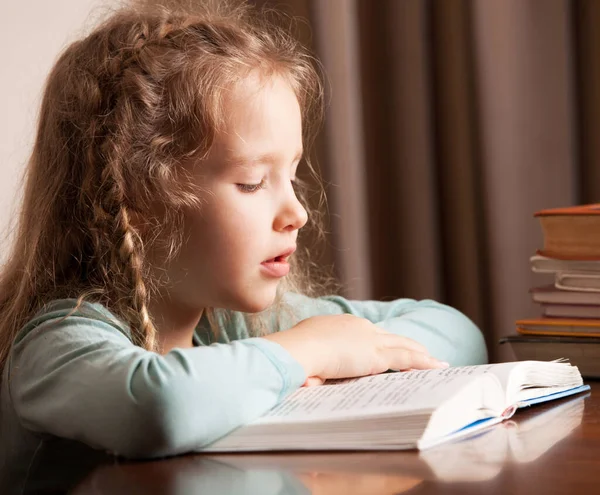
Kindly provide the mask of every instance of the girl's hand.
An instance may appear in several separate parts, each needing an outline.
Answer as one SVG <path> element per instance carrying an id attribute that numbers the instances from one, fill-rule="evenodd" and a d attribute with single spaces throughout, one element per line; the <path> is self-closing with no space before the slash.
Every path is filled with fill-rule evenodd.
<path id="1" fill-rule="evenodd" d="M 392 334 L 376 326 L 366 319 L 345 314 L 313 317 L 305 320 L 288 330 L 268 335 L 264 337 L 283 346 L 304 368 L 308 377 L 306 385 L 317 385 L 325 379 L 355 377 L 381 373 L 390 369 L 396 370 L 444 368 L 449 365 L 430 356 L 424 346 L 410 339 Z"/>

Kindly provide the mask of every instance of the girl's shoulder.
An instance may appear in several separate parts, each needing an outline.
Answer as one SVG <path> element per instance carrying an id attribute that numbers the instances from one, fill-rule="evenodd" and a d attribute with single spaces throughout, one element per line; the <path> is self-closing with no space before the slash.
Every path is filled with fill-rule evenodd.
<path id="1" fill-rule="evenodd" d="M 17 335 L 14 342 L 17 343 L 32 331 L 37 328 L 43 325 L 62 324 L 69 326 L 73 324 L 95 326 L 100 324 L 104 327 L 108 325 L 123 334 L 130 340 L 130 334 L 128 326 L 103 305 L 99 303 L 84 301 L 78 306 L 77 299 L 57 299 L 47 303 L 25 324 Z"/>

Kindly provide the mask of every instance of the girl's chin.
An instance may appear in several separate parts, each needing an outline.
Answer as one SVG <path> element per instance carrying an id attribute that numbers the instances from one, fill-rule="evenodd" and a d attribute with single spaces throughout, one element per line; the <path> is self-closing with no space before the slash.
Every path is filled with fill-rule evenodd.
<path id="1" fill-rule="evenodd" d="M 246 305 L 245 309 L 239 310 L 246 313 L 259 313 L 268 309 L 273 305 L 274 298 L 267 301 L 254 301 Z"/>
<path id="2" fill-rule="evenodd" d="M 236 311 L 246 313 L 259 313 L 268 309 L 276 302 L 277 296 L 277 289 L 280 284 L 250 284 L 249 289 L 244 283 L 244 286 L 223 295 L 220 301 L 213 306 L 232 311 Z"/>
<path id="3" fill-rule="evenodd" d="M 264 294 L 263 297 L 255 297 L 259 294 L 253 294 L 254 297 L 244 298 L 244 300 L 240 300 L 236 307 L 231 309 L 242 312 L 247 313 L 259 313 L 268 309 L 275 303 L 276 294 L 274 290 L 272 294 Z"/>

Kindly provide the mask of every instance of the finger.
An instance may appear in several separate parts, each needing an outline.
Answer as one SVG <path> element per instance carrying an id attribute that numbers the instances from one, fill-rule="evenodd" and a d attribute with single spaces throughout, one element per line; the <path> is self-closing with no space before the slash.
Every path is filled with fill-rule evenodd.
<path id="1" fill-rule="evenodd" d="M 393 349 L 404 348 L 413 351 L 425 354 L 429 354 L 425 346 L 409 338 L 399 336 L 383 330 L 383 333 L 381 333 L 381 337 L 383 340 L 383 345 L 388 348 Z"/>
<path id="2" fill-rule="evenodd" d="M 449 367 L 449 363 L 439 360 L 427 354 L 413 352 L 411 355 L 411 364 L 410 368 L 419 369 L 443 369 Z"/>
<path id="3" fill-rule="evenodd" d="M 389 364 L 390 369 L 399 370 L 406 370 L 413 369 L 417 370 L 424 369 L 440 369 L 447 368 L 449 364 L 432 357 L 424 353 L 411 351 L 406 349 L 390 349 L 388 352 Z"/>
<path id="4" fill-rule="evenodd" d="M 323 385 L 324 381 L 322 378 L 319 377 L 308 377 L 304 383 L 303 386 L 307 387 Z"/>

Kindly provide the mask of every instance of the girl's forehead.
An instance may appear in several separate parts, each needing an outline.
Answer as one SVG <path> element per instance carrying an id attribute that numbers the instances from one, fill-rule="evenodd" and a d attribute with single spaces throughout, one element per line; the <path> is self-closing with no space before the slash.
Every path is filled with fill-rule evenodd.
<path id="1" fill-rule="evenodd" d="M 301 112 L 299 102 L 294 90 L 290 84 L 285 78 L 276 75 L 269 77 L 250 75 L 231 87 L 225 94 L 223 100 L 223 111 L 225 127 L 224 131 L 229 134 L 235 134 L 237 129 L 245 124 L 250 125 L 258 123 L 262 124 L 271 119 L 279 120 L 283 117 L 293 118 L 300 117 Z"/>
<path id="2" fill-rule="evenodd" d="M 302 123 L 300 106 L 292 88 L 286 80 L 280 77 L 274 77 L 269 80 L 250 78 L 240 83 L 237 88 L 227 93 L 223 103 L 223 127 L 216 132 L 213 147 L 214 153 L 231 163 L 240 162 L 269 162 L 280 161 L 282 154 L 289 160 L 302 152 Z"/>

